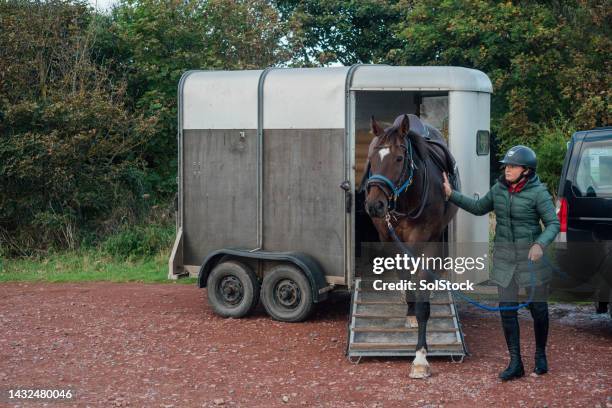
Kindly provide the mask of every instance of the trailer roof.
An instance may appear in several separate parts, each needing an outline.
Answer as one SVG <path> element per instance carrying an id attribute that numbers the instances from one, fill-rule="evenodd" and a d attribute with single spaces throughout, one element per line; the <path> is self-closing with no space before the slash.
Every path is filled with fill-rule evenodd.
<path id="1" fill-rule="evenodd" d="M 480 71 L 463 67 L 433 66 L 420 67 L 377 65 L 357 65 L 350 67 L 298 68 L 272 68 L 265 70 L 221 71 L 190 71 L 184 74 L 179 85 L 180 125 L 184 129 L 257 129 L 259 101 L 263 101 L 261 113 L 265 129 L 313 128 L 341 128 L 345 126 L 346 95 L 347 87 L 351 90 L 460 91 L 492 93 L 492 85 L 487 75 Z"/>
<path id="2" fill-rule="evenodd" d="M 362 89 L 370 89 L 375 90 L 379 89 L 434 90 L 463 91 L 471 91 L 492 93 L 492 85 L 487 75 L 480 71 L 468 68 L 447 66 L 397 66 L 375 65 L 361 65 L 355 71 L 351 84 L 351 89 L 355 90 Z"/>

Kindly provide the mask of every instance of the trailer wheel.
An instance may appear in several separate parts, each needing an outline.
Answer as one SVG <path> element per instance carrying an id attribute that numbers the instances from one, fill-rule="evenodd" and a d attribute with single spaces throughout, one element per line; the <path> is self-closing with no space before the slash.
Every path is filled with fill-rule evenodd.
<path id="1" fill-rule="evenodd" d="M 247 265 L 234 260 L 229 261 L 224 261 L 216 265 L 208 276 L 207 283 L 207 292 L 208 302 L 216 313 L 224 317 L 230 317 L 239 318 L 248 315 L 257 305 L 259 301 L 260 285 L 254 272 Z"/>
<path id="2" fill-rule="evenodd" d="M 286 322 L 297 322 L 305 320 L 312 311 L 314 306 L 311 286 L 309 281 L 302 271 L 296 267 L 288 264 L 284 264 L 275 267 L 265 274 L 263 279 L 261 299 L 266 310 L 271 317 L 276 320 Z"/>

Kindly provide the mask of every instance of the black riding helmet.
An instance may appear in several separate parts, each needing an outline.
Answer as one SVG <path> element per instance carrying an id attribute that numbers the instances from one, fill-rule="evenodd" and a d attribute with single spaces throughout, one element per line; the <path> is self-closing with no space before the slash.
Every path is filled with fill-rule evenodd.
<path id="1" fill-rule="evenodd" d="M 503 164 L 508 164 L 524 166 L 531 169 L 535 171 L 537 166 L 537 160 L 536 153 L 530 148 L 526 146 L 522 145 L 517 145 L 509 149 L 502 160 L 499 162 Z"/>

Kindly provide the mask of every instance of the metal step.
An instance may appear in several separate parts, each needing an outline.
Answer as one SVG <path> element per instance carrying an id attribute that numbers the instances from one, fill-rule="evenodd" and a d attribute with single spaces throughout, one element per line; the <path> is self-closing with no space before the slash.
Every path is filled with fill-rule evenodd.
<path id="1" fill-rule="evenodd" d="M 402 343 L 353 343 L 353 350 L 357 351 L 372 352 L 379 352 L 386 351 L 390 353 L 386 354 L 362 354 L 369 356 L 383 355 L 384 356 L 398 355 L 403 356 L 410 356 L 414 355 L 413 345 Z M 464 355 L 461 345 L 454 343 L 433 343 L 428 345 L 428 355 L 440 355 L 459 356 Z M 398 354 L 389 354 L 394 352 Z"/>
<path id="2" fill-rule="evenodd" d="M 400 333 L 418 332 L 418 328 L 398 327 L 399 328 L 376 327 L 358 327 L 354 328 L 354 333 L 378 332 L 389 333 L 393 333 L 402 332 Z M 454 328 L 450 329 L 437 329 L 434 331 L 442 333 L 442 332 L 447 333 L 456 333 L 457 329 Z"/>
<path id="3" fill-rule="evenodd" d="M 357 304 L 372 305 L 380 304 L 381 305 L 402 305 L 406 308 L 406 303 L 402 301 L 398 300 L 371 300 L 369 301 L 365 300 L 356 301 Z M 449 305 L 451 301 L 447 300 L 430 300 L 430 305 Z"/>
<path id="4" fill-rule="evenodd" d="M 351 312 L 349 324 L 349 342 L 347 350 L 347 357 L 380 356 L 414 356 L 417 342 L 418 328 L 410 326 L 406 319 L 407 307 L 403 294 L 399 291 L 377 291 L 372 289 L 370 278 L 363 282 L 360 278 L 356 278 L 351 301 Z M 444 356 L 463 357 L 467 352 L 464 342 L 455 305 L 450 292 L 432 292 L 430 303 L 431 313 L 427 328 L 428 356 Z"/>

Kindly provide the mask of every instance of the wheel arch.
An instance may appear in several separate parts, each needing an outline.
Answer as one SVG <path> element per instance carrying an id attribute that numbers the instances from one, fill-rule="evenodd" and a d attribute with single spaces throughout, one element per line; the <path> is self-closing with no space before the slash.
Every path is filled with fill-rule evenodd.
<path id="1" fill-rule="evenodd" d="M 311 256 L 305 253 L 295 252 L 251 251 L 251 250 L 235 248 L 224 248 L 212 252 L 206 257 L 199 270 L 197 283 L 199 288 L 206 287 L 208 276 L 213 268 L 226 256 L 230 256 L 235 259 L 239 260 L 242 258 L 262 260 L 289 262 L 297 267 L 304 273 L 310 284 L 312 292 L 313 302 L 316 303 L 326 300 L 331 286 L 327 284 L 324 271 L 320 264 Z"/>

